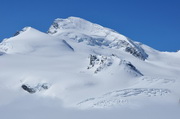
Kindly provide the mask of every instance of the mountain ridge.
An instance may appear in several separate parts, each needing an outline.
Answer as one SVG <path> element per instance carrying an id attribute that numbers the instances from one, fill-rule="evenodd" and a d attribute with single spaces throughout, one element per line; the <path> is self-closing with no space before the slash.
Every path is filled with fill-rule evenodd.
<path id="1" fill-rule="evenodd" d="M 95 46 L 95 45 L 99 46 L 119 49 L 123 49 L 124 51 L 129 53 L 138 58 L 144 60 L 148 58 L 148 56 L 140 45 L 138 44 L 126 37 L 111 29 L 98 25 L 77 17 L 69 17 L 66 19 L 59 19 L 59 18 L 54 21 L 53 25 L 51 25 L 47 33 L 58 38 L 61 38 L 66 37 L 66 38 L 75 40 L 77 42 L 84 42 L 88 45 Z M 22 29 L 23 30 L 17 32 L 14 37 L 20 35 L 22 35 L 20 34 L 29 30 L 31 31 L 33 30 L 35 34 L 35 30 L 36 31 L 40 33 L 43 33 L 31 27 L 26 27 Z M 5 47 L 6 43 L 3 44 L 3 43 L 4 39 L 0 44 L 2 48 L 2 43 Z M 12 38 L 9 39 L 13 39 L 13 36 Z M 3 52 L 3 50 L 0 51 Z M 8 49 L 7 47 L 6 50 Z"/>

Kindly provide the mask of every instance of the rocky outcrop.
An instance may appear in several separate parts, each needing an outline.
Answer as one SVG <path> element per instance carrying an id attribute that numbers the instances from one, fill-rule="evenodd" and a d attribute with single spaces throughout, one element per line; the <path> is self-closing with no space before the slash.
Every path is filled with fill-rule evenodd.
<path id="1" fill-rule="evenodd" d="M 120 59 L 120 58 L 113 54 L 111 55 L 113 56 L 108 56 L 96 55 L 92 55 L 92 53 L 89 57 L 89 66 L 86 68 L 89 70 L 95 71 L 93 72 L 96 73 L 103 71 L 102 70 L 108 69 L 111 65 L 115 64 L 113 65 L 119 66 L 119 70 L 122 70 L 128 73 L 130 73 L 134 75 L 135 76 L 143 76 L 143 75 L 131 62 L 124 60 Z"/>
<path id="2" fill-rule="evenodd" d="M 27 84 L 22 84 L 21 88 L 26 91 L 32 94 L 37 92 L 38 91 L 46 90 L 50 87 L 49 86 L 47 83 L 42 83 L 44 84 L 39 84 L 35 86 L 31 86 Z"/>
<path id="3" fill-rule="evenodd" d="M 103 56 L 99 55 L 90 55 L 89 57 L 90 63 L 89 61 L 89 65 L 87 69 L 95 68 L 93 69 L 95 69 L 94 73 L 97 73 L 104 69 L 110 67 L 108 66 L 112 66 L 110 65 L 114 62 L 113 61 L 112 57 Z"/>

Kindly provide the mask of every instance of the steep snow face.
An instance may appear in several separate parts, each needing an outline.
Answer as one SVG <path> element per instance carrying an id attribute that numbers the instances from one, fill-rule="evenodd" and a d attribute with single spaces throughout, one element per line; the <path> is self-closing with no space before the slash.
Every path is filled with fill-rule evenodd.
<path id="1" fill-rule="evenodd" d="M 92 23 L 83 19 L 75 17 L 70 17 L 66 19 L 56 19 L 49 29 L 48 32 L 48 34 L 55 36 L 62 37 L 60 38 L 65 37 L 74 40 L 78 42 L 84 42 L 89 45 L 93 46 L 110 47 L 108 48 L 122 49 L 126 52 L 127 52 L 140 59 L 145 60 L 148 56 L 145 52 L 141 47 L 140 44 L 134 42 L 128 38 L 112 30 L 101 26 L 97 24 Z"/>
<path id="2" fill-rule="evenodd" d="M 15 36 L 8 39 L 4 39 L 0 44 L 0 52 L 6 53 L 8 54 L 21 53 L 19 54 L 30 53 L 34 53 L 41 52 L 41 54 L 45 54 L 46 51 L 51 52 L 51 54 L 57 54 L 61 52 L 61 53 L 65 51 L 72 51 L 72 49 L 68 43 L 67 45 L 67 42 L 58 39 L 41 32 L 33 28 L 29 27 L 26 27 L 21 30 L 22 31 L 17 32 Z"/>

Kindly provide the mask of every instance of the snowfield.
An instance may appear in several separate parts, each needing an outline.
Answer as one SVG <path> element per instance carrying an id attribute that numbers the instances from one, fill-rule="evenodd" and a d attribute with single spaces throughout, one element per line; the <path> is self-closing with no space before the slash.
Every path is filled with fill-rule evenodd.
<path id="1" fill-rule="evenodd" d="M 40 119 L 38 118 L 49 119 L 63 118 L 66 119 L 92 119 L 90 118 L 103 119 L 135 118 L 140 119 L 179 119 L 180 115 L 180 80 L 179 76 L 180 72 L 180 52 L 161 52 L 147 46 L 138 42 L 133 41 L 115 31 L 76 17 L 70 17 L 66 19 L 56 19 L 45 34 L 31 27 L 26 27 L 16 33 L 13 37 L 5 39 L 0 43 L 0 97 L 0 118 L 5 119 L 10 119 L 14 118 L 23 119 Z"/>

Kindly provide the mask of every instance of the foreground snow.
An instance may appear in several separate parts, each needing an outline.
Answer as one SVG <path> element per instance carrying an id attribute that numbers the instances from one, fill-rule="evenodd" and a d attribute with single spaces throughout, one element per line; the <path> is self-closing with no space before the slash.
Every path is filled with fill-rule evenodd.
<path id="1" fill-rule="evenodd" d="M 112 30 L 76 17 L 71 17 L 66 19 L 56 19 L 50 28 L 47 34 L 30 27 L 27 27 L 14 35 L 16 36 L 3 40 L 0 44 L 0 93 L 1 97 L 0 102 L 0 114 L 2 118 L 34 118 L 32 119 L 41 118 L 47 119 L 52 118 L 108 118 L 127 118 L 166 119 L 175 119 L 179 117 L 180 105 L 180 80 L 179 76 L 180 70 L 180 52 L 161 52 L 140 43 L 133 41 L 126 37 Z"/>
<path id="2" fill-rule="evenodd" d="M 109 118 L 117 119 L 121 118 L 126 119 L 179 119 L 180 114 L 179 111 L 179 105 L 167 104 L 155 104 L 157 103 L 145 105 L 142 107 L 135 106 L 131 107 L 127 107 L 125 106 L 117 108 L 100 110 L 96 109 L 90 110 L 79 110 L 71 108 L 64 108 L 60 103 L 60 102 L 55 99 L 41 98 L 25 95 L 25 96 L 20 98 L 20 99 L 15 100 L 15 102 L 8 105 L 4 105 L 0 107 L 0 114 L 2 119 L 13 119 L 11 118 L 18 119 L 25 119 L 23 118 L 30 119 L 59 119 L 57 118 L 69 119 L 111 119 Z"/>

